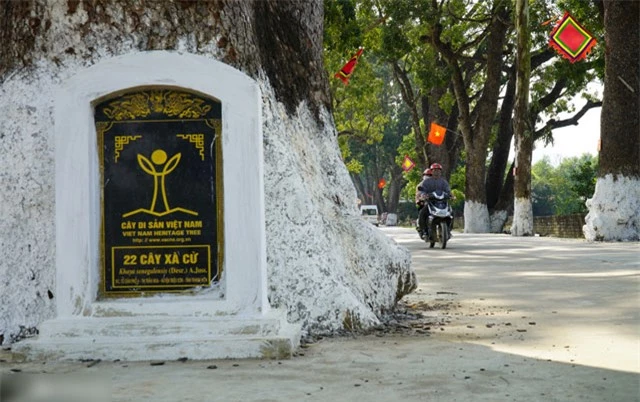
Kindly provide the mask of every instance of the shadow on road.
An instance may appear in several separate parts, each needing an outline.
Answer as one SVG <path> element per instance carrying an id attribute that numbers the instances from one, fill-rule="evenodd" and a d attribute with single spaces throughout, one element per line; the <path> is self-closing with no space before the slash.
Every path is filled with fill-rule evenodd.
<path id="1" fill-rule="evenodd" d="M 427 312 L 426 316 L 441 315 L 449 320 L 447 327 L 441 331 L 449 340 L 469 342 L 486 345 L 494 349 L 526 356 L 558 360 L 639 373 L 640 369 L 640 292 L 640 245 L 636 243 L 591 243 L 581 240 L 529 237 L 515 237 L 497 234 L 455 234 L 447 250 L 431 249 L 410 229 L 385 228 L 388 234 L 411 251 L 413 264 L 419 283 L 417 291 L 403 299 L 409 308 L 419 309 L 420 303 L 442 305 L 443 310 Z"/>

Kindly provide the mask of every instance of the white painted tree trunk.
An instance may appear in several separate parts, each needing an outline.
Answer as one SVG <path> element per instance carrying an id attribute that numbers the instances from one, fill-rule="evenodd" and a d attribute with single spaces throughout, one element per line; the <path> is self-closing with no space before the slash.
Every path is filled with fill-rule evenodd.
<path id="1" fill-rule="evenodd" d="M 511 236 L 533 236 L 533 217 L 531 199 L 531 163 L 533 143 L 532 134 L 528 128 L 528 105 L 531 68 L 530 52 L 531 42 L 529 31 L 529 9 L 527 0 L 517 0 L 515 14 L 517 38 L 516 73 L 516 100 L 514 110 L 514 128 L 516 155 L 516 172 L 514 186 L 514 211 Z"/>
<path id="2" fill-rule="evenodd" d="M 417 287 L 409 252 L 359 216 L 355 191 L 340 155 L 333 119 L 326 107 L 329 97 L 326 73 L 322 65 L 322 1 L 140 2 L 129 0 L 112 0 L 108 3 L 39 0 L 31 2 L 0 2 L 3 22 L 0 32 L 7 53 L 0 52 L 0 112 L 0 183 L 0 217 L 0 343 L 12 343 L 55 314 L 55 304 L 54 165 L 53 147 L 53 101 L 57 87 L 87 67 L 120 55 L 153 50 L 168 50 L 201 55 L 224 62 L 255 79 L 262 95 L 266 237 L 269 300 L 272 306 L 287 310 L 289 321 L 301 324 L 305 333 L 319 333 L 378 324 L 381 312 L 392 308 L 398 299 Z M 245 168 L 240 157 L 237 169 Z"/>
<path id="3" fill-rule="evenodd" d="M 589 212 L 585 219 L 586 223 L 583 227 L 585 238 L 590 241 L 640 241 L 640 180 L 636 178 L 619 177 L 615 180 L 611 173 L 604 177 L 597 180 L 594 196 L 586 202 Z"/>
<path id="4" fill-rule="evenodd" d="M 492 213 L 490 217 L 490 227 L 491 233 L 502 233 L 505 224 L 508 218 L 508 212 L 505 210 L 497 210 Z"/>
<path id="5" fill-rule="evenodd" d="M 589 210 L 583 232 L 588 240 L 608 241 L 617 240 L 640 240 L 640 100 L 638 95 L 640 91 L 640 65 L 638 61 L 640 57 L 640 1 L 604 1 L 603 5 L 605 32 L 605 73 L 603 103 L 601 118 L 601 148 L 599 156 L 599 171 L 594 196 L 586 202 Z"/>
<path id="6" fill-rule="evenodd" d="M 488 233 L 490 230 L 490 222 L 488 209 L 486 204 L 470 201 L 466 201 L 464 205 L 464 220 L 465 222 L 464 233 Z"/>
<path id="7" fill-rule="evenodd" d="M 511 228 L 511 236 L 534 236 L 533 223 L 532 203 L 530 198 L 516 198 L 514 201 L 514 211 L 513 220 Z"/>

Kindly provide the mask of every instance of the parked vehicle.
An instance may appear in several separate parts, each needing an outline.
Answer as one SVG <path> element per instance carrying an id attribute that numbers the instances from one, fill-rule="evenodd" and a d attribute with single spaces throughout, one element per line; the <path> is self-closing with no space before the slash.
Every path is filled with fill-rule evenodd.
<path id="1" fill-rule="evenodd" d="M 379 226 L 378 209 L 376 205 L 361 205 L 360 208 L 361 214 L 364 219 L 373 224 L 376 226 Z"/>
<path id="2" fill-rule="evenodd" d="M 441 249 L 445 249 L 448 241 L 451 236 L 450 232 L 453 221 L 452 209 L 449 204 L 450 194 L 433 192 L 433 193 L 428 194 L 426 207 L 429 208 L 429 214 L 428 223 L 429 235 L 425 237 L 425 241 L 430 244 L 430 248 L 434 247 L 436 243 L 439 243 Z"/>

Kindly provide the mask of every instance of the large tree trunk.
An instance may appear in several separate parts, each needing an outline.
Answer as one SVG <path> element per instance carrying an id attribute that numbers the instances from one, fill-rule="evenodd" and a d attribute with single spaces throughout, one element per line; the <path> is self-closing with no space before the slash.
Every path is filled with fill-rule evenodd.
<path id="1" fill-rule="evenodd" d="M 269 0 L 225 1 L 37 0 L 0 2 L 0 92 L 0 144 L 4 149 L 0 167 L 3 224 L 0 228 L 0 261 L 0 338 L 6 343 L 24 336 L 24 328 L 32 328 L 53 315 L 54 249 L 54 194 L 52 138 L 53 95 L 57 86 L 87 67 L 126 53 L 165 50 L 202 55 L 226 63 L 253 78 L 261 89 L 262 107 L 269 302 L 288 311 L 289 321 L 300 323 L 306 333 L 330 332 L 342 328 L 346 323 L 367 326 L 379 323 L 379 315 L 416 286 L 409 253 L 360 218 L 356 207 L 356 193 L 340 155 L 330 108 L 327 76 L 322 59 L 323 5 L 321 0 L 297 1 Z M 376 249 L 376 258 L 371 258 L 370 249 Z"/>
<path id="2" fill-rule="evenodd" d="M 533 236 L 533 215 L 531 197 L 531 162 L 533 146 L 533 131 L 528 116 L 529 85 L 531 68 L 530 57 L 530 42 L 528 20 L 528 0 L 516 0 L 516 30 L 517 34 L 516 71 L 516 94 L 515 117 L 516 157 L 516 170 L 514 186 L 514 212 L 511 232 L 512 236 Z"/>
<path id="3" fill-rule="evenodd" d="M 509 157 L 513 135 L 513 123 L 512 116 L 515 100 L 515 92 L 516 82 L 515 73 L 512 71 L 510 75 L 505 94 L 503 99 L 499 116 L 498 134 L 492 152 L 491 161 L 488 168 L 486 182 L 487 206 L 490 213 L 490 233 L 502 233 L 504 225 L 508 218 L 509 213 L 513 212 L 513 175 L 507 175 L 507 183 L 505 183 L 505 172 Z M 510 202 L 503 202 L 506 200 Z"/>
<path id="4" fill-rule="evenodd" d="M 640 1 L 604 1 L 605 51 L 605 76 L 603 102 L 601 117 L 601 147 L 599 159 L 599 174 L 594 195 L 587 203 L 589 210 L 584 228 L 585 237 L 589 240 L 609 241 L 614 240 L 640 240 L 640 234 L 640 79 Z"/>
<path id="5" fill-rule="evenodd" d="M 496 6 L 493 17 L 486 40 L 487 45 L 485 74 L 483 91 L 472 113 L 471 103 L 460 60 L 449 44 L 443 41 L 441 24 L 435 24 L 432 34 L 431 40 L 453 71 L 452 76 L 454 91 L 459 111 L 459 129 L 462 133 L 467 156 L 466 165 L 465 200 L 464 212 L 466 233 L 485 233 L 490 231 L 490 222 L 486 199 L 485 181 L 487 149 L 493 122 L 497 108 L 500 85 L 500 80 L 503 61 L 502 52 L 508 28 L 509 13 L 508 4 L 501 4 Z"/>
<path id="6" fill-rule="evenodd" d="M 501 106 L 499 117 L 498 134 L 492 150 L 491 162 L 488 168 L 486 184 L 487 202 L 488 209 L 492 212 L 495 208 L 502 190 L 507 165 L 513 137 L 513 124 L 512 115 L 515 102 L 516 76 L 513 72 L 511 72 L 507 86 Z"/>
<path id="7" fill-rule="evenodd" d="M 386 204 L 387 210 L 383 212 L 397 213 L 400 197 L 401 192 L 404 187 L 406 183 L 403 176 L 403 172 L 402 168 L 394 164 L 394 166 L 390 173 L 391 173 L 391 179 L 388 185 L 387 206 Z"/>
<path id="8" fill-rule="evenodd" d="M 510 166 L 497 203 L 491 217 L 491 225 L 492 233 L 499 233 L 503 231 L 504 225 L 508 219 L 508 216 L 513 213 L 514 203 L 514 178 L 513 173 L 515 166 L 515 160 Z"/>

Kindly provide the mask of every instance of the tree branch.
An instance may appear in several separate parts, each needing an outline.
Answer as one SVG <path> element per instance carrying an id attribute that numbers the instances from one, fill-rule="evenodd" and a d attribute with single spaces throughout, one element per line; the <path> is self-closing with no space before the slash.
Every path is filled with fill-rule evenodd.
<path id="1" fill-rule="evenodd" d="M 533 70 L 552 58 L 556 54 L 548 47 L 543 50 L 535 54 L 532 54 L 531 59 L 531 70 Z"/>
<path id="2" fill-rule="evenodd" d="M 532 115 L 537 116 L 540 112 L 544 110 L 555 102 L 561 95 L 562 90 L 566 87 L 567 79 L 565 78 L 560 78 L 555 84 L 551 91 L 541 98 L 539 100 L 534 108 L 532 108 L 531 113 Z"/>
<path id="3" fill-rule="evenodd" d="M 536 131 L 534 135 L 534 139 L 536 140 L 542 137 L 545 133 L 554 129 L 565 127 L 572 125 L 578 125 L 580 120 L 584 115 L 589 110 L 596 107 L 601 107 L 603 103 L 602 101 L 598 101 L 594 102 L 589 100 L 576 114 L 571 117 L 567 119 L 559 120 L 552 119 L 547 122 L 544 127 Z"/>
<path id="4" fill-rule="evenodd" d="M 349 136 L 354 135 L 356 134 L 354 130 L 343 130 L 337 133 L 338 137 L 343 136 Z"/>

